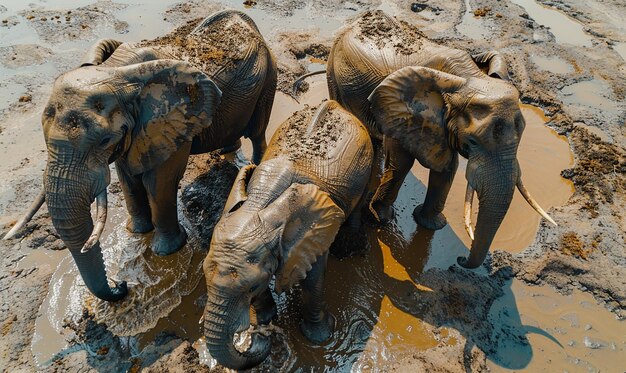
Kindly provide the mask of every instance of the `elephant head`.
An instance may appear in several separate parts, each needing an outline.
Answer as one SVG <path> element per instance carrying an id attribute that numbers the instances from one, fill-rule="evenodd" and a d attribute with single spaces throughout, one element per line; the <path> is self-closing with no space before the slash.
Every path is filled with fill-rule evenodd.
<path id="1" fill-rule="evenodd" d="M 99 63 L 117 46 L 111 43 L 110 48 L 89 53 L 94 61 L 60 76 L 54 83 L 51 96 L 42 115 L 43 130 L 48 152 L 48 159 L 44 179 L 44 190 L 26 217 L 31 217 L 45 198 L 53 224 L 62 240 L 70 250 L 85 284 L 94 295 L 104 300 L 113 301 L 123 298 L 127 292 L 126 284 L 122 283 L 113 288 L 108 285 L 99 239 L 106 221 L 107 207 L 107 186 L 110 181 L 109 164 L 116 160 L 133 175 L 139 175 L 154 168 L 166 160 L 181 146 L 210 125 L 212 117 L 221 97 L 220 89 L 203 73 L 184 62 L 172 60 L 156 60 L 117 67 L 91 66 Z M 97 220 L 94 228 L 89 207 L 95 199 L 97 203 Z M 21 221 L 5 238 L 12 236 L 25 222 Z"/>
<path id="2" fill-rule="evenodd" d="M 467 232 L 473 240 L 469 257 L 457 259 L 459 264 L 467 268 L 476 268 L 484 261 L 494 237 L 509 207 L 516 186 L 532 206 L 544 217 L 554 223 L 532 198 L 524 188 L 516 155 L 525 124 L 519 105 L 519 94 L 515 87 L 507 81 L 482 74 L 476 76 L 462 77 L 425 67 L 410 66 L 399 70 L 387 77 L 369 96 L 372 111 L 378 124 L 385 135 L 401 141 L 404 149 L 412 155 L 425 167 L 439 171 L 446 169 L 454 160 L 457 153 L 468 159 L 466 174 L 467 190 L 465 205 L 465 224 Z M 475 233 L 471 225 L 471 202 L 476 191 L 480 203 Z M 492 74 L 499 77 L 506 76 L 504 72 Z"/>
<path id="3" fill-rule="evenodd" d="M 304 278 L 318 258 L 327 252 L 344 218 L 344 213 L 331 199 L 329 195 L 312 184 L 293 184 L 276 193 L 278 197 L 271 201 L 264 202 L 259 200 L 273 193 L 262 186 L 271 179 L 282 176 L 263 174 L 263 170 L 257 170 L 250 181 L 254 166 L 246 166 L 240 171 L 226 204 L 223 215 L 214 230 L 209 252 L 204 264 L 208 298 L 203 318 L 207 346 L 211 354 L 220 364 L 235 369 L 245 369 L 261 363 L 270 352 L 269 338 L 253 332 L 251 347 L 246 351 L 240 352 L 233 343 L 233 335 L 250 327 L 250 307 L 261 294 L 268 289 L 272 276 L 276 276 L 276 291 L 282 292 Z M 260 185 L 265 192 L 249 196 L 248 180 L 253 184 Z"/>

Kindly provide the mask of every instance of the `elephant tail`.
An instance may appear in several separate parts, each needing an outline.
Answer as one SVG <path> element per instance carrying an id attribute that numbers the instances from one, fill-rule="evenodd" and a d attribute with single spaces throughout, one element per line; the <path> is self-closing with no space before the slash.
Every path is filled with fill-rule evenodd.
<path id="1" fill-rule="evenodd" d="M 27 211 L 16 223 L 10 230 L 3 238 L 4 240 L 13 238 L 31 219 L 43 204 L 45 200 L 45 191 L 42 189 Z"/>
<path id="2" fill-rule="evenodd" d="M 324 70 L 320 70 L 305 74 L 301 76 L 297 79 L 296 80 L 293 85 L 292 96 L 295 100 L 299 102 L 297 97 L 297 93 L 302 83 L 306 78 L 317 75 L 326 73 L 326 69 L 322 69 Z"/>

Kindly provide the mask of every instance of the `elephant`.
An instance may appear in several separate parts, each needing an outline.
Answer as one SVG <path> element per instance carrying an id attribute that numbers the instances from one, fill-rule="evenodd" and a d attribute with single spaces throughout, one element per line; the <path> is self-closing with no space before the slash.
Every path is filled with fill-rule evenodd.
<path id="1" fill-rule="evenodd" d="M 87 53 L 81 67 L 62 74 L 54 83 L 51 95 L 42 115 L 43 130 L 48 152 L 47 166 L 44 175 L 44 189 L 25 216 L 4 238 L 11 238 L 38 209 L 45 200 L 55 229 L 71 253 L 87 288 L 98 298 L 108 301 L 120 300 L 129 292 L 125 282 L 109 287 L 99 239 L 105 226 L 107 211 L 107 187 L 110 182 L 109 165 L 114 162 L 129 215 L 127 230 L 133 233 L 147 233 L 155 229 L 150 246 L 156 255 L 170 255 L 185 245 L 187 236 L 177 217 L 177 188 L 186 168 L 189 155 L 239 147 L 241 136 L 249 137 L 253 145 L 253 162 L 259 162 L 266 148 L 265 136 L 277 83 L 277 69 L 273 56 L 254 23 L 247 15 L 236 11 L 222 11 L 207 17 L 194 29 L 181 36 L 161 38 L 145 45 L 123 43 L 113 40 L 101 40 Z M 90 213 L 90 205 L 96 199 L 97 213 L 95 228 Z M 214 54 L 207 53 L 206 48 L 214 48 Z"/>
<path id="2" fill-rule="evenodd" d="M 466 175 L 467 183 L 464 222 L 472 243 L 469 257 L 457 257 L 457 263 L 466 268 L 476 268 L 483 263 L 496 233 L 509 207 L 516 186 L 531 206 L 546 219 L 556 224 L 535 201 L 523 185 L 516 154 L 525 124 L 519 105 L 519 92 L 509 80 L 506 62 L 501 54 L 492 50 L 472 57 L 468 52 L 433 43 L 412 26 L 395 20 L 381 11 L 363 13 L 335 41 L 328 59 L 327 76 L 329 95 L 363 122 L 373 139 L 383 139 L 385 162 L 381 182 L 369 206 L 372 214 L 381 224 L 393 218 L 393 205 L 404 179 L 416 160 L 430 171 L 425 201 L 414 209 L 413 216 L 421 226 L 434 230 L 443 228 L 448 223 L 442 211 L 457 168 L 459 154 L 468 160 Z M 471 205 L 475 192 L 480 203 L 475 232 L 471 225 Z"/>
<path id="3" fill-rule="evenodd" d="M 275 275 L 275 287 L 278 294 L 301 282 L 303 294 L 303 320 L 300 328 L 304 336 L 317 344 L 329 338 L 334 329 L 335 319 L 327 310 L 324 298 L 323 280 L 329 249 L 341 225 L 360 221 L 359 209 L 370 174 L 373 155 L 373 148 L 366 128 L 351 114 L 334 101 L 326 101 L 315 111 L 311 108 L 298 111 L 282 124 L 272 138 L 259 166 L 249 165 L 241 168 L 227 200 L 220 221 L 216 224 L 208 254 L 203 264 L 207 287 L 207 301 L 203 317 L 204 334 L 209 352 L 220 364 L 235 369 L 245 369 L 261 363 L 271 351 L 268 338 L 257 332 L 252 332 L 252 343 L 247 351 L 239 352 L 232 343 L 234 334 L 250 328 L 250 306 L 255 310 L 257 324 L 266 324 L 277 315 L 276 305 L 269 287 L 271 279 Z"/>

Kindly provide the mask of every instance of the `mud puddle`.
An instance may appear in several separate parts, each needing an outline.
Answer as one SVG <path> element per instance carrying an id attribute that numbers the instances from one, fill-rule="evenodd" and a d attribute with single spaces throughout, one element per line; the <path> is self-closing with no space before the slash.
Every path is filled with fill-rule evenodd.
<path id="1" fill-rule="evenodd" d="M 473 39 L 484 38 L 492 32 L 484 22 L 487 21 L 483 18 L 475 16 L 472 9 L 470 4 L 470 0 L 464 0 L 465 8 L 465 12 L 462 17 L 461 23 L 456 26 L 456 28 L 460 33 Z"/>
<path id="2" fill-rule="evenodd" d="M 620 108 L 618 104 L 607 97 L 611 89 L 610 85 L 605 81 L 599 78 L 595 78 L 591 80 L 582 81 L 566 86 L 561 89 L 563 100 L 565 103 L 594 109 L 607 112 L 613 115 L 619 115 Z"/>
<path id="3" fill-rule="evenodd" d="M 566 15 L 557 10 L 540 5 L 534 0 L 511 0 L 513 3 L 523 7 L 532 19 L 538 23 L 549 28 L 551 33 L 554 35 L 557 43 L 569 44 L 578 46 L 591 47 L 593 38 L 584 32 L 582 24 L 570 18 Z"/>
<path id="4" fill-rule="evenodd" d="M 551 56 L 531 55 L 531 61 L 543 70 L 552 72 L 556 74 L 567 74 L 571 73 L 575 70 L 572 65 L 563 59 L 557 56 Z"/>
<path id="5" fill-rule="evenodd" d="M 506 368 L 518 371 L 535 372 L 539 371 L 568 372 L 582 371 L 593 372 L 621 372 L 624 368 L 624 356 L 626 356 L 626 323 L 616 319 L 615 315 L 606 309 L 599 307 L 591 295 L 576 290 L 570 295 L 563 295 L 548 287 L 539 287 L 526 285 L 514 280 L 510 286 L 511 291 L 495 301 L 488 317 L 498 323 L 518 324 L 526 333 L 531 349 L 524 352 L 514 346 L 507 347 L 508 353 L 488 363 L 493 372 L 510 371 Z M 511 341 L 503 340 L 506 345 Z"/>

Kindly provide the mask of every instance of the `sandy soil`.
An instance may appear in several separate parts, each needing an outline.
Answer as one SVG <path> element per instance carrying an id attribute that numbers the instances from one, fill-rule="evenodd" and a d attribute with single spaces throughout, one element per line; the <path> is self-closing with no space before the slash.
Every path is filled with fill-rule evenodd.
<path id="1" fill-rule="evenodd" d="M 574 165 L 560 173 L 574 184 L 574 193 L 565 204 L 549 210 L 559 227 L 541 222 L 530 244 L 514 250 L 500 243 L 480 271 L 466 271 L 452 265 L 456 256 L 445 251 L 467 248 L 455 226 L 434 234 L 416 228 L 410 217 L 413 206 L 421 202 L 410 187 L 423 188 L 424 179 L 418 175 L 403 190 L 398 221 L 386 229 L 368 228 L 370 251 L 354 258 L 331 259 L 329 280 L 330 306 L 346 326 L 329 346 L 311 347 L 297 334 L 297 291 L 278 297 L 281 312 L 273 339 L 273 353 L 258 371 L 273 369 L 288 371 L 326 365 L 337 370 L 455 371 L 623 371 L 626 343 L 626 283 L 626 151 L 626 47 L 626 7 L 619 1 L 539 0 L 543 7 L 531 0 L 428 1 L 415 3 L 407 0 L 305 1 L 255 1 L 250 8 L 237 1 L 162 2 L 159 6 L 127 1 L 50 1 L 22 5 L 15 1 L 0 7 L 0 159 L 0 236 L 8 230 L 39 190 L 46 157 L 39 119 L 54 77 L 76 65 L 85 50 L 96 38 L 109 37 L 134 42 L 163 35 L 173 28 L 226 7 L 241 9 L 252 15 L 275 54 L 279 68 L 279 89 L 289 95 L 295 77 L 323 67 L 336 31 L 362 11 L 381 9 L 420 28 L 428 38 L 476 53 L 497 48 L 509 61 L 511 78 L 522 94 L 522 102 L 542 108 L 549 117 L 549 126 L 567 138 L 574 155 Z M 63 274 L 74 285 L 71 263 L 60 271 L 67 256 L 44 207 L 18 238 L 0 242 L 0 334 L 0 367 L 5 371 L 220 371 L 198 346 L 199 331 L 195 325 L 202 308 L 202 276 L 191 276 L 201 285 L 184 294 L 175 310 L 149 331 L 133 338 L 116 335 L 91 312 L 73 309 L 70 320 L 54 319 L 65 333 L 45 350 L 39 337 L 57 333 L 43 330 L 44 321 L 51 318 L 50 297 Z M 195 268 L 206 249 L 212 227 L 206 220 L 216 218 L 239 157 L 225 160 L 212 156 L 194 157 L 181 188 L 181 215 L 192 234 L 190 249 L 194 255 L 189 268 Z M 276 96 L 281 109 L 273 114 L 273 127 L 301 106 L 284 94 Z M 323 81 L 311 79 L 301 100 L 316 105 L 323 97 Z M 115 179 L 108 194 L 118 216 L 123 221 L 123 200 Z M 364 307 L 353 312 L 363 319 L 345 314 L 343 308 L 362 303 Z M 114 240 L 122 230 L 109 221 L 107 234 Z M 557 9 L 565 19 L 543 14 Z M 49 351 L 53 359 L 47 362 L 39 359 Z"/>

